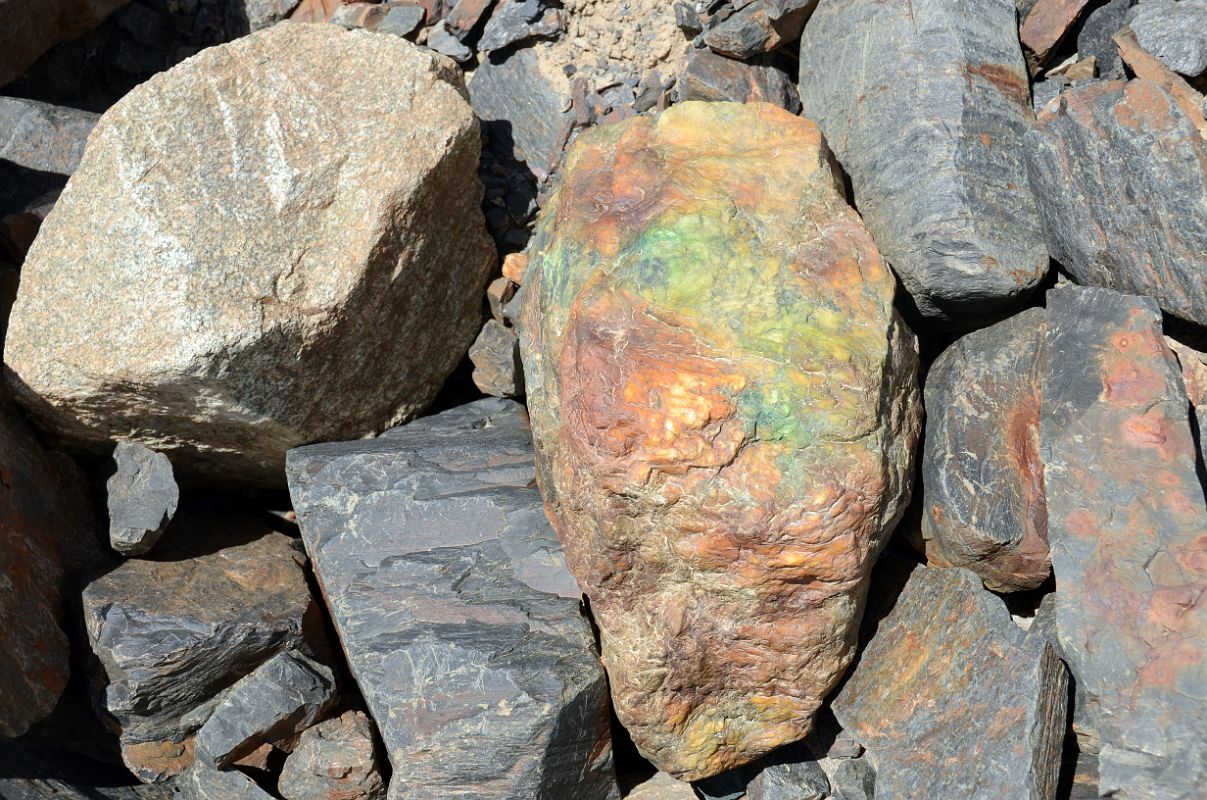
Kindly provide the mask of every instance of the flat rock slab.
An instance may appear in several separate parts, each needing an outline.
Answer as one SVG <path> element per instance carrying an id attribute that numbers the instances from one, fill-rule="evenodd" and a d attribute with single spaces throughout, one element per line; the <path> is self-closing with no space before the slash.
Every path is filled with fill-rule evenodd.
<path id="1" fill-rule="evenodd" d="M 883 254 L 904 285 L 921 315 L 937 324 L 966 325 L 1013 304 L 1031 293 L 1048 269 L 1048 255 L 1035 204 L 1028 187 L 1021 143 L 1032 118 L 1028 77 L 1019 44 L 1013 0 L 985 0 L 974 5 L 961 0 L 920 0 L 888 4 L 877 0 L 822 0 L 806 27 L 801 44 L 800 92 L 805 115 L 816 120 L 851 180 L 857 207 Z"/>
<path id="2" fill-rule="evenodd" d="M 291 493 L 305 541 L 354 676 L 377 723 L 393 766 L 389 797 L 401 800 L 435 796 L 449 800 L 562 800 L 612 800 L 619 796 L 612 768 L 606 682 L 588 622 L 579 611 L 580 595 L 545 516 L 535 481 L 531 438 L 522 405 L 492 398 L 419 420 L 373 440 L 311 446 L 290 451 L 288 466 Z"/>
<path id="3" fill-rule="evenodd" d="M 112 548 L 123 555 L 141 555 L 149 552 L 162 535 L 175 512 L 179 501 L 179 489 L 175 481 L 171 464 L 167 457 L 136 442 L 119 442 L 112 456 L 118 470 L 106 483 L 109 518 L 109 540 Z"/>
<path id="4" fill-rule="evenodd" d="M 894 281 L 866 230 L 836 188 L 828 154 L 816 125 L 770 105 L 685 102 L 661 113 L 591 130 L 580 137 L 567 156 L 559 187 L 543 209 L 525 272 L 520 330 L 542 491 L 572 569 L 591 601 L 617 714 L 643 754 L 668 774 L 693 782 L 729 770 L 807 734 L 815 711 L 849 664 L 869 570 L 908 498 L 919 416 L 914 338 L 892 308 Z"/>
<path id="5" fill-rule="evenodd" d="M 479 206 L 483 190 L 477 175 L 481 134 L 452 64 L 400 38 L 326 25 L 283 24 L 204 51 L 131 91 L 99 121 L 83 159 L 28 254 L 4 352 L 10 388 L 46 430 L 72 445 L 107 453 L 115 439 L 132 439 L 168 455 L 182 480 L 283 486 L 284 453 L 297 444 L 373 434 L 426 408 L 481 328 L 481 295 L 495 257 Z"/>
<path id="6" fill-rule="evenodd" d="M 1150 80 L 1098 82 L 1071 88 L 1039 114 L 1036 126 L 1026 137 L 1030 181 L 1041 212 L 1051 253 L 1080 283 L 1153 297 L 1167 313 L 1201 324 L 1207 324 L 1207 198 L 1207 143 L 1201 107 L 1197 113 L 1167 87 Z"/>
<path id="7" fill-rule="evenodd" d="M 1045 339 L 1045 310 L 1030 309 L 995 325 L 966 335 L 942 352 L 928 373 L 925 390 L 928 417 L 922 466 L 924 500 L 922 526 L 928 561 L 945 566 L 967 567 L 977 573 L 991 590 L 1014 591 L 1039 587 L 1051 573 L 1047 539 L 1047 516 L 1039 438 L 1041 407 L 1041 354 Z"/>
<path id="8" fill-rule="evenodd" d="M 1032 647 L 999 598 L 982 588 L 980 578 L 969 570 L 917 567 L 911 572 L 888 615 L 878 621 L 847 681 L 832 702 L 833 713 L 845 729 L 866 747 L 876 765 L 875 800 L 930 798 L 1049 800 L 1055 797 L 1067 702 L 1067 674 L 1055 651 L 1044 643 Z"/>
<path id="9" fill-rule="evenodd" d="M 1162 339 L 1160 310 L 1153 301 L 1100 289 L 1067 287 L 1049 293 L 1049 341 L 1043 379 L 1045 410 L 1041 424 L 1053 567 L 1058 588 L 1056 611 L 1059 637 L 1072 672 L 1095 709 L 1101 736 L 1101 789 L 1104 795 L 1132 800 L 1188 800 L 1200 797 L 1207 782 L 1207 605 L 1200 601 L 1207 590 L 1207 501 L 1195 467 L 1196 454 L 1188 417 L 1189 405 L 1177 362 Z"/>
<path id="10" fill-rule="evenodd" d="M 84 587 L 83 606 L 89 642 L 99 662 L 97 709 L 120 730 L 123 761 L 144 782 L 180 773 L 194 760 L 194 736 L 228 687 L 286 648 L 313 649 L 321 638 L 320 620 L 302 569 L 304 558 L 289 537 L 270 531 L 254 518 L 190 514 L 174 521 L 172 537 L 160 544 L 152 558 L 129 560 Z"/>

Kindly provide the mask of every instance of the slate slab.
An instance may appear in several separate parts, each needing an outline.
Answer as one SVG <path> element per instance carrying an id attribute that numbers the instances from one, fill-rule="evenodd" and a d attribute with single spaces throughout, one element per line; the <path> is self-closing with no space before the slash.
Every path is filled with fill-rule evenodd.
<path id="1" fill-rule="evenodd" d="M 175 481 L 171 464 L 166 455 L 154 451 L 136 442 L 119 442 L 112 456 L 118 470 L 106 483 L 109 518 L 109 542 L 115 551 L 128 556 L 142 555 L 150 551 L 163 534 L 176 510 L 179 500 L 179 489 Z"/>

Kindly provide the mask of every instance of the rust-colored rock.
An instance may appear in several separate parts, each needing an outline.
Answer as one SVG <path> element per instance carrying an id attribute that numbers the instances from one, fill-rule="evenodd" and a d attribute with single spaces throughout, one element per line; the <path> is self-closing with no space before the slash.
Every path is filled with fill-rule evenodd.
<path id="1" fill-rule="evenodd" d="M 1033 67 L 1043 66 L 1077 22 L 1091 0 L 1039 0 L 1028 13 L 1020 29 L 1020 40 Z"/>
<path id="2" fill-rule="evenodd" d="M 569 152 L 559 187 L 542 212 L 526 273 L 520 329 L 541 486 L 573 572 L 592 602 L 617 714 L 643 753 L 665 772 L 693 781 L 736 767 L 808 733 L 814 714 L 851 659 L 870 567 L 908 499 L 912 454 L 920 426 L 914 338 L 893 310 L 894 281 L 867 231 L 836 189 L 827 148 L 815 124 L 768 105 L 686 102 L 660 114 L 591 130 Z"/>

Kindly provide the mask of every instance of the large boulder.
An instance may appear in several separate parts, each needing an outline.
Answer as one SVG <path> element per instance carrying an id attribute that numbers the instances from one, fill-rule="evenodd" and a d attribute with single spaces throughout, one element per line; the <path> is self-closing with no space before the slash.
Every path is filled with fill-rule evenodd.
<path id="1" fill-rule="evenodd" d="M 71 550 L 86 550 L 90 536 L 90 500 L 82 477 L 72 464 L 46 453 L 8 403 L 0 405 L 0 621 L 0 733 L 0 737 L 18 736 L 54 709 L 67 683 L 69 671 L 69 642 L 61 626 L 63 616 L 62 595 L 65 566 L 63 562 Z"/>
<path id="2" fill-rule="evenodd" d="M 1200 601 L 1207 590 L 1207 500 L 1198 474 L 1187 399 L 1176 359 L 1162 340 L 1160 311 L 1153 301 L 1100 289 L 1069 287 L 1049 293 L 1049 339 L 1043 373 L 1044 412 L 1041 422 L 1052 560 L 1057 585 L 1056 618 L 1059 639 L 1072 671 L 1093 709 L 1101 739 L 1100 775 L 1102 795 L 1130 800 L 1188 800 L 1201 797 L 1207 782 L 1207 604 Z"/>
<path id="3" fill-rule="evenodd" d="M 842 199 L 817 125 L 769 105 L 684 102 L 660 114 L 590 131 L 570 150 L 559 187 L 543 211 L 525 277 L 520 329 L 541 488 L 575 576 L 592 602 L 617 714 L 642 752 L 663 771 L 696 781 L 742 764 L 807 733 L 814 713 L 849 664 L 870 567 L 908 499 L 913 451 L 920 427 L 914 338 L 893 309 L 894 280 L 858 217 Z"/>
<path id="4" fill-rule="evenodd" d="M 616 800 L 618 792 L 612 765 L 606 682 L 588 622 L 580 612 L 581 596 L 541 507 L 526 413 L 518 403 L 491 398 L 411 423 L 371 440 L 310 446 L 289 452 L 288 469 L 291 493 L 306 544 L 352 672 L 379 727 L 393 769 L 388 796 L 393 799 L 486 800 L 490 798 Z"/>
<path id="5" fill-rule="evenodd" d="M 129 560 L 85 586 L 82 599 L 87 636 L 98 663 L 96 703 L 101 714 L 120 735 L 123 761 L 143 781 L 161 780 L 184 770 L 194 761 L 195 735 L 232 685 L 280 652 L 291 648 L 319 652 L 322 646 L 321 617 L 312 599 L 302 566 L 304 558 L 287 536 L 270 531 L 256 519 L 208 514 L 181 515 L 173 523 L 173 534 L 159 544 L 151 558 Z"/>
<path id="6" fill-rule="evenodd" d="M 822 0 L 806 27 L 801 44 L 801 96 L 806 116 L 816 119 L 851 180 L 857 206 L 875 240 L 923 316 L 939 323 L 964 324 L 996 312 L 1031 293 L 1048 269 L 1048 255 L 1036 208 L 1027 184 L 1021 143 L 1032 118 L 1028 77 L 1019 43 L 1013 0 L 921 0 L 887 3 L 877 0 Z"/>
<path id="7" fill-rule="evenodd" d="M 1052 255 L 1081 283 L 1153 297 L 1169 314 L 1201 324 L 1207 324 L 1207 207 L 1207 142 L 1202 108 L 1181 95 L 1173 83 L 1139 80 L 1096 82 L 1068 90 L 1039 114 L 1037 125 L 1026 137 L 1030 181 L 1040 208 Z"/>
<path id="8" fill-rule="evenodd" d="M 32 3 L 27 0 L 0 0 L 0 86 L 4 86 L 19 77 L 38 57 L 55 45 L 72 40 L 95 28 L 111 14 L 130 0 L 48 0 Z"/>
<path id="9" fill-rule="evenodd" d="M 1045 310 L 1032 308 L 998 324 L 963 336 L 941 354 L 927 374 L 925 396 L 928 413 L 922 467 L 923 514 L 922 527 L 928 561 L 942 566 L 966 567 L 979 574 L 989 588 L 1002 592 L 1038 588 L 1051 574 L 1047 537 L 1047 516 L 1039 438 L 1041 407 L 1040 357 L 1045 339 Z"/>
<path id="10" fill-rule="evenodd" d="M 481 325 L 480 299 L 494 255 L 479 206 L 479 129 L 452 64 L 401 39 L 327 25 L 281 24 L 203 53 L 137 87 L 106 114 L 93 132 L 85 156 L 28 255 L 7 341 L 9 386 L 50 432 L 79 445 L 104 450 L 119 438 L 139 441 L 167 455 L 182 478 L 281 484 L 285 450 L 300 443 L 372 434 L 423 409 L 461 358 Z"/>

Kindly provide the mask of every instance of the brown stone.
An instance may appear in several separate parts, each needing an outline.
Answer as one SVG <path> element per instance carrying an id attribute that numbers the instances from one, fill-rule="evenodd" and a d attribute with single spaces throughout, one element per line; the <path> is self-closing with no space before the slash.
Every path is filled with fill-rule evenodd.
<path id="1" fill-rule="evenodd" d="M 1199 131 L 1203 138 L 1207 139 L 1207 123 L 1204 119 L 1204 97 L 1181 76 L 1171 70 L 1139 44 L 1134 33 L 1129 29 L 1125 29 L 1114 36 L 1114 41 L 1123 60 L 1138 78 L 1156 83 L 1173 97 L 1179 108 Z"/>
<path id="2" fill-rule="evenodd" d="M 528 263 L 528 258 L 526 254 L 522 253 L 511 253 L 504 257 L 502 263 L 502 275 L 518 285 L 522 285 L 523 283 Z"/>
<path id="3" fill-rule="evenodd" d="M 587 131 L 571 149 L 557 190 L 544 208 L 530 252 L 520 327 L 541 489 L 577 580 L 592 602 L 617 715 L 643 753 L 662 771 L 693 781 L 739 766 L 808 732 L 814 714 L 849 664 L 870 567 L 908 500 L 913 453 L 920 426 L 914 338 L 893 310 L 894 281 L 864 226 L 837 189 L 828 151 L 815 124 L 766 104 L 685 102 L 659 114 Z"/>
<path id="4" fill-rule="evenodd" d="M 506 277 L 500 277 L 491 282 L 487 288 L 487 298 L 493 320 L 500 322 L 505 321 L 504 310 L 507 304 L 511 301 L 515 294 L 517 286 L 512 280 Z"/>
<path id="5" fill-rule="evenodd" d="M 462 37 L 472 31 L 484 18 L 497 0 L 456 0 L 445 19 L 451 29 Z"/>
<path id="6" fill-rule="evenodd" d="M 1020 30 L 1020 39 L 1034 70 L 1045 63 L 1077 22 L 1090 0 L 1038 0 L 1024 20 Z"/>

